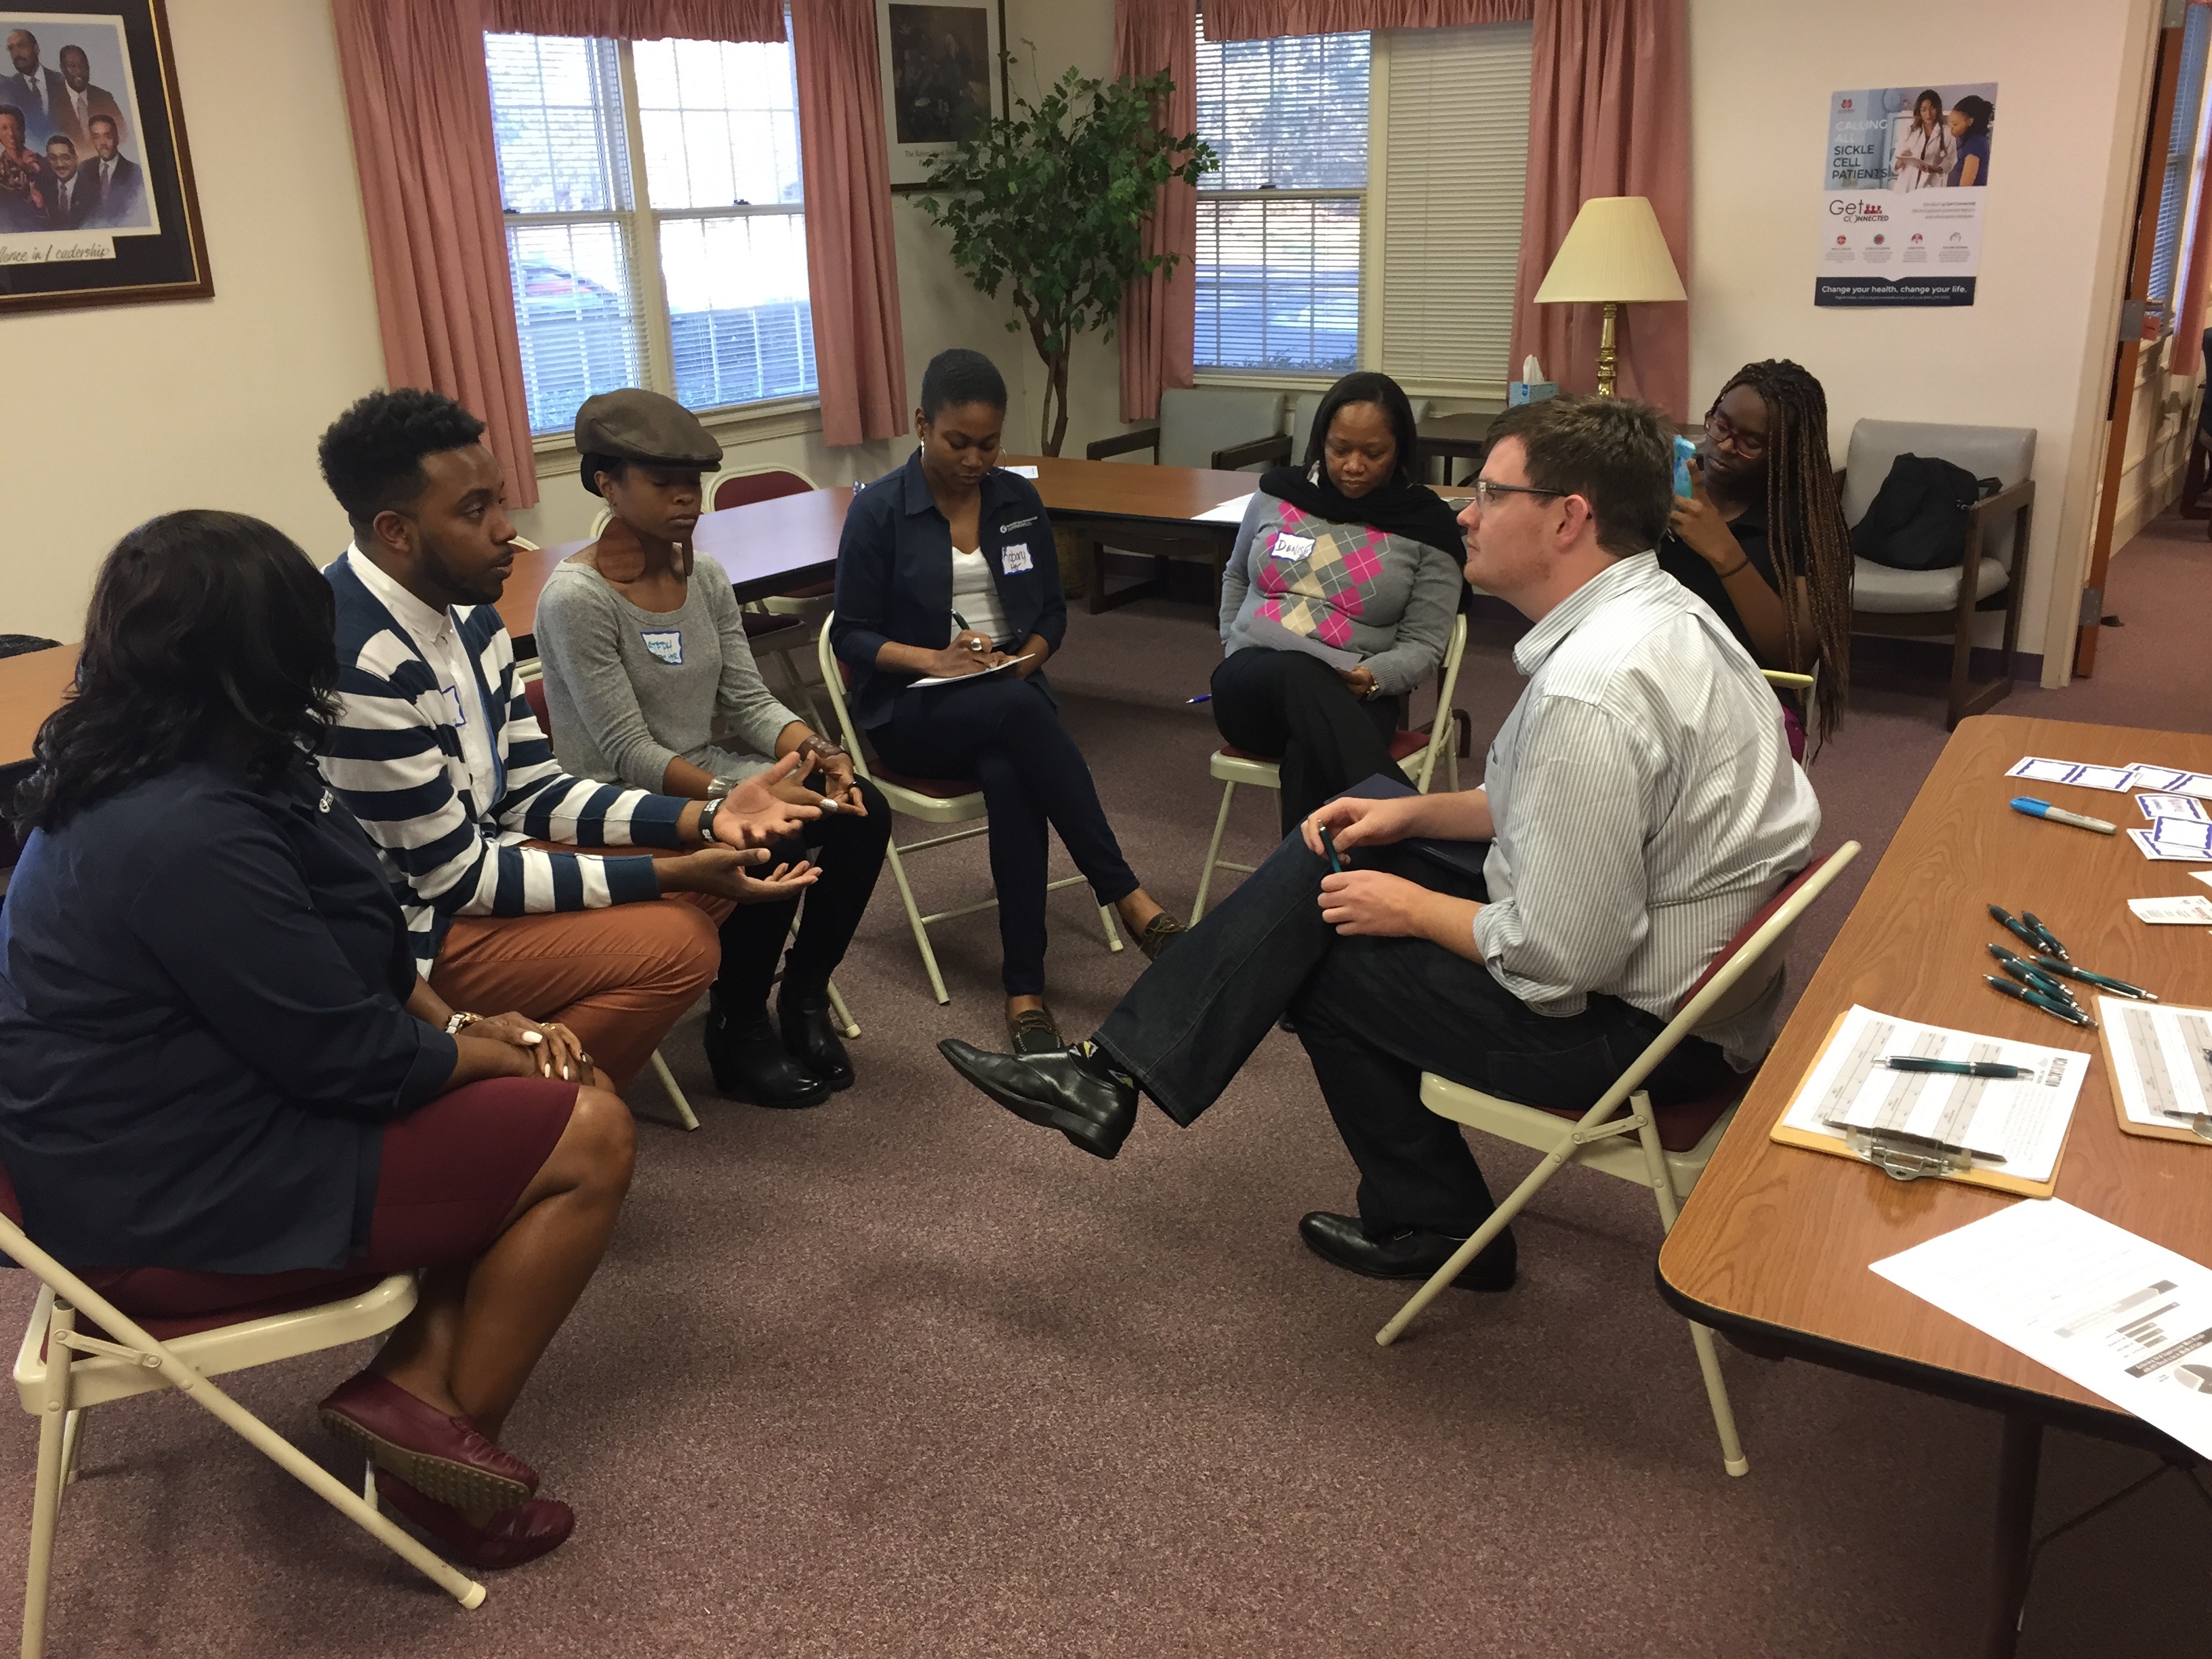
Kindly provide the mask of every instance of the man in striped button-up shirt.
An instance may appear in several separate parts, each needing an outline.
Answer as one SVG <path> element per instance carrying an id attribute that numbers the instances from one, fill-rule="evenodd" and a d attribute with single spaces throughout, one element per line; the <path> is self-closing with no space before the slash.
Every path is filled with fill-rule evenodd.
<path id="1" fill-rule="evenodd" d="M 325 477 L 355 526 L 355 543 L 325 571 L 335 594 L 341 714 L 319 761 L 325 780 L 378 845 L 408 924 L 420 972 L 454 1009 L 519 1012 L 571 1029 L 605 1081 L 619 1091 L 713 978 L 720 957 L 715 927 L 734 902 L 789 895 L 791 884 L 744 875 L 758 848 L 819 814 L 767 793 L 803 757 L 756 777 L 717 805 L 605 785 L 563 773 L 517 681 L 512 644 L 495 606 L 514 557 L 499 463 L 480 440 L 483 424 L 459 404 L 432 392 L 405 389 L 363 398 L 324 434 L 319 453 Z M 590 856 L 567 848 L 665 848 L 676 857 Z"/>
<path id="2" fill-rule="evenodd" d="M 1705 604 L 1659 568 L 1652 549 L 1668 522 L 1672 434 L 1656 410 L 1613 400 L 1563 398 L 1512 411 L 1498 424 L 1467 526 L 1468 579 L 1531 618 L 1514 659 L 1529 683 L 1490 748 L 1483 787 L 1461 793 L 1329 802 L 1140 979 L 1091 1041 L 1062 1056 L 1020 1060 L 942 1043 L 954 1066 L 1010 1109 L 1110 1158 L 1132 1125 L 1139 1090 L 1186 1126 L 1215 1101 L 1278 1018 L 1288 1011 L 1360 1176 L 1358 1217 L 1316 1212 L 1300 1224 L 1307 1244 L 1337 1265 L 1381 1278 L 1426 1278 L 1495 1206 L 1458 1128 L 1420 1105 L 1418 1079 L 1429 1070 L 1532 1105 L 1587 1109 L 1658 1033 L 1721 948 L 1807 858 L 1820 818 L 1811 787 L 1789 753 L 1779 706 L 1749 658 Z M 1746 1014 L 1680 1043 L 1647 1085 L 1660 1103 L 1708 1097 L 1764 1054 L 1780 996 L 1779 981 Z M 1515 1243 L 1506 1232 L 1456 1281 L 1466 1289 L 1504 1289 L 1514 1281 Z M 1330 875 L 1318 831 L 1326 825 L 1354 867 Z M 1462 846 L 1431 852 L 1399 844 L 1416 836 Z"/>

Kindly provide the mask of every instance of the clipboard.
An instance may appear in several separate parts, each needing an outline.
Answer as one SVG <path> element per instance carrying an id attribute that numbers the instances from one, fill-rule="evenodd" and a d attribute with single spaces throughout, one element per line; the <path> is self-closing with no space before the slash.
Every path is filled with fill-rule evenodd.
<path id="1" fill-rule="evenodd" d="M 1852 1147 L 1843 1135 L 1805 1129 L 1788 1123 L 1788 1115 L 1807 1079 L 1826 1055 L 1851 1011 L 1848 1008 L 1838 1012 L 1815 1053 L 1813 1060 L 1793 1089 L 1789 1102 L 1770 1131 L 1770 1139 L 1778 1144 L 1846 1158 L 1875 1168 L 1874 1162 Z M 2065 1153 L 2063 1141 L 2048 1181 L 2037 1182 L 1997 1170 L 1980 1168 L 1924 1172 L 1924 1178 L 1940 1179 L 2027 1197 L 2052 1198 Z M 2184 1129 L 2182 1138 L 2196 1139 L 2194 1133 Z"/>
<path id="2" fill-rule="evenodd" d="M 2110 1092 L 2118 1124 L 2123 1133 L 2142 1138 L 2177 1141 L 2197 1146 L 2212 1146 L 2212 1133 L 2203 1133 L 2178 1120 L 2170 1126 L 2141 1122 L 2128 1115 L 2123 1083 L 2123 1061 L 2113 1048 L 2113 1027 L 2132 1009 L 2144 1006 L 2117 1000 L 2100 997 L 2100 1039 L 2112 1085 Z M 2185 1009 L 2161 1004 L 2154 1006 L 2172 1015 L 2199 1014 L 2212 1021 L 2212 1010 Z"/>

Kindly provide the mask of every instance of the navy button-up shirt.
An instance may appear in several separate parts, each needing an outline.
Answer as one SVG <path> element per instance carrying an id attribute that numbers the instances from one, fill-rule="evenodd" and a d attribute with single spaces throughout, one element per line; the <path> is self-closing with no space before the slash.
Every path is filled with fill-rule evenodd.
<path id="1" fill-rule="evenodd" d="M 929 490 L 918 449 L 903 465 L 867 486 L 852 502 L 845 520 L 837 562 L 832 647 L 851 671 L 851 707 L 860 726 L 873 727 L 890 719 L 897 693 L 920 675 L 878 670 L 876 656 L 887 641 L 934 651 L 947 645 L 956 631 L 951 622 L 952 552 L 950 526 Z M 994 468 L 980 484 L 979 540 L 1014 641 L 1038 635 L 1056 653 L 1064 637 L 1066 617 L 1051 523 L 1034 483 L 1010 471 Z"/>
<path id="2" fill-rule="evenodd" d="M 69 1265 L 261 1273 L 341 1267 L 366 1243 L 379 1173 L 380 1127 L 439 1093 L 456 1061 L 455 1041 L 404 1011 L 416 977 L 402 916 L 367 836 L 305 762 L 265 786 L 217 763 L 191 763 L 76 812 L 55 831 L 31 835 L 0 909 L 0 1158 L 18 1190 L 28 1234 Z"/>

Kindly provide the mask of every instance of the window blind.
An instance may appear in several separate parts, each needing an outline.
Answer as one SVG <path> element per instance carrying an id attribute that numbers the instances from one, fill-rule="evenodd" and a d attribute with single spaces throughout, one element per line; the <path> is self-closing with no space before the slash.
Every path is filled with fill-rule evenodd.
<path id="1" fill-rule="evenodd" d="M 1200 32 L 1197 77 L 1198 131 L 1220 155 L 1223 167 L 1200 184 L 1195 259 L 1196 362 L 1215 368 L 1334 374 L 1355 367 L 1358 350 L 1362 201 L 1367 181 L 1370 41 L 1364 33 L 1223 43 L 1206 41 Z"/>
<path id="2" fill-rule="evenodd" d="M 2205 92 L 2208 43 L 2212 43 L 2212 12 L 2203 6 L 2190 6 L 2184 23 L 2179 70 L 2162 176 L 2148 291 L 2152 303 L 2172 313 L 2179 310 L 2177 289 L 2189 195 L 2195 164 L 2202 101 Z"/>
<path id="3" fill-rule="evenodd" d="M 1503 397 L 1514 372 L 1508 361 L 1522 225 L 1529 118 L 1532 26 L 1516 23 L 1392 32 L 1388 42 L 1389 71 L 1382 190 L 1381 368 L 1405 384 L 1430 393 Z"/>

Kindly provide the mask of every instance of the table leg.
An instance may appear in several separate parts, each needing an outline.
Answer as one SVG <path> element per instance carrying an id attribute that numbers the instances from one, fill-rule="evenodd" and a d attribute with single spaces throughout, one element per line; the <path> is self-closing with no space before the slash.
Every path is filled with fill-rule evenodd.
<path id="1" fill-rule="evenodd" d="M 2005 1416 L 1993 1556 L 1992 1604 L 1984 1647 L 1985 1659 L 2011 1659 L 2015 1652 L 2028 1579 L 2042 1434 L 2041 1421 L 2026 1413 L 2012 1413 Z"/>

